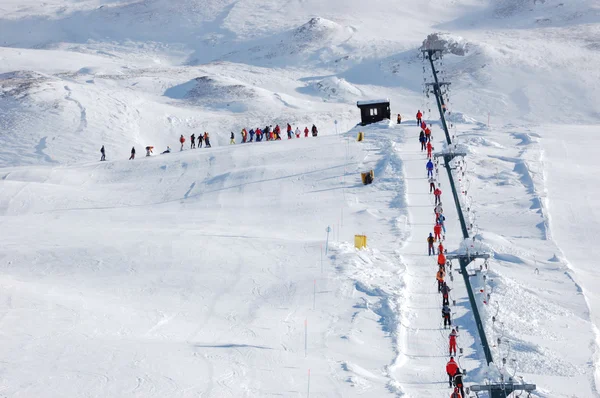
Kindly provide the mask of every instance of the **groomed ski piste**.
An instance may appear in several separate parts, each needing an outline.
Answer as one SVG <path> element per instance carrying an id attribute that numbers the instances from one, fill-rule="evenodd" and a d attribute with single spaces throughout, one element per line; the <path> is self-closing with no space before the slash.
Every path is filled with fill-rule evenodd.
<path id="1" fill-rule="evenodd" d="M 472 238 L 464 242 L 447 174 L 441 164 L 436 174 L 446 219 L 445 247 L 449 254 L 481 250 L 493 255 L 486 266 L 478 259 L 468 268 L 495 364 L 487 367 L 467 291 L 456 262 L 448 273 L 453 326 L 458 327 L 458 361 L 468 386 L 497 381 L 500 373 L 537 386 L 534 397 L 600 397 L 598 259 L 597 169 L 599 72 L 589 66 L 600 63 L 597 42 L 600 11 L 593 0 L 575 2 L 514 0 L 294 1 L 245 0 L 49 1 L 6 1 L 0 5 L 0 349 L 1 397 L 448 397 L 448 329 L 444 329 L 436 278 L 437 256 L 427 256 L 427 238 L 436 220 L 414 114 L 419 108 L 433 131 L 434 152 L 448 150 L 433 97 L 425 96 L 421 85 L 431 74 L 419 54 L 427 37 L 445 49 L 440 78 L 451 83 L 447 115 L 456 149 L 467 153 L 453 172 Z M 319 137 L 241 144 L 239 130 L 288 123 L 295 127 L 318 125 Z M 361 127 L 356 101 L 389 97 L 393 120 Z M 213 148 L 189 149 L 189 135 L 209 131 Z M 374 183 L 363 186 L 359 173 L 374 170 Z M 367 249 L 355 249 L 354 236 L 367 235 Z M 155 156 L 143 157 L 147 144 L 155 147 Z M 99 162 L 101 145 L 107 148 L 107 162 Z M 179 134 L 186 136 L 185 150 L 179 152 Z M 132 145 L 137 149 L 137 159 L 127 162 Z M 228 146 L 230 130 L 238 143 Z M 169 144 L 173 153 L 159 155 Z"/>

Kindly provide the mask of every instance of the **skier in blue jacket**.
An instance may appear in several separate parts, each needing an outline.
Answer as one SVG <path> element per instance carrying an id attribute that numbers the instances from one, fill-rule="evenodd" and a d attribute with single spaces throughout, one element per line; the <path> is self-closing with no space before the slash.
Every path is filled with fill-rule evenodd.
<path id="1" fill-rule="evenodd" d="M 428 173 L 428 177 L 433 177 L 433 172 L 434 166 L 431 160 L 429 160 L 426 165 L 427 173 Z"/>

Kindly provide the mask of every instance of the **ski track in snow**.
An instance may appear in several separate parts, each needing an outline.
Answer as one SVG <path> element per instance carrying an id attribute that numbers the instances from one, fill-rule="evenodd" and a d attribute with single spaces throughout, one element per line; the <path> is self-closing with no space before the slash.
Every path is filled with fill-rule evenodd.
<path id="1" fill-rule="evenodd" d="M 80 117 L 79 124 L 76 130 L 75 134 L 81 134 L 87 127 L 87 121 L 86 108 L 82 105 L 80 101 L 77 100 L 72 97 L 72 91 L 69 87 L 65 85 L 64 88 L 67 92 L 65 100 L 73 102 L 76 104 L 80 111 Z"/>

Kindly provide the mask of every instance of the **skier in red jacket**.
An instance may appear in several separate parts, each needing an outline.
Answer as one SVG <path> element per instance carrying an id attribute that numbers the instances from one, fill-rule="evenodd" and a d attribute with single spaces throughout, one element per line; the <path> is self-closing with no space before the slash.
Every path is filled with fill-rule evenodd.
<path id="1" fill-rule="evenodd" d="M 441 240 L 441 231 L 442 229 L 440 224 L 436 224 L 434 227 L 434 238 L 436 241 Z"/>
<path id="2" fill-rule="evenodd" d="M 446 371 L 449 377 L 449 386 L 452 387 L 453 378 L 459 369 L 457 364 L 452 356 L 451 356 L 449 361 L 446 366 Z"/>
<path id="3" fill-rule="evenodd" d="M 458 335 L 455 328 L 453 328 L 449 336 L 449 355 L 456 355 L 457 343 L 456 339 Z"/>
<path id="4" fill-rule="evenodd" d="M 307 137 L 308 137 L 309 131 L 308 127 L 305 127 L 304 132 L 304 136 Z"/>
<path id="5" fill-rule="evenodd" d="M 432 155 L 432 151 L 433 147 L 430 141 L 428 141 L 426 146 L 427 152 L 427 158 L 431 159 Z"/>
<path id="6" fill-rule="evenodd" d="M 417 126 L 419 126 L 420 125 L 422 120 L 422 116 L 423 116 L 420 110 L 419 109 L 416 115 L 417 122 Z"/>
<path id="7" fill-rule="evenodd" d="M 438 186 L 434 191 L 435 203 L 436 207 L 440 201 L 441 203 L 441 196 L 442 192 L 440 188 Z"/>
<path id="8" fill-rule="evenodd" d="M 183 151 L 183 147 L 185 142 L 185 138 L 182 134 L 180 137 L 180 140 L 179 140 L 181 144 L 180 152 L 181 151 Z"/>

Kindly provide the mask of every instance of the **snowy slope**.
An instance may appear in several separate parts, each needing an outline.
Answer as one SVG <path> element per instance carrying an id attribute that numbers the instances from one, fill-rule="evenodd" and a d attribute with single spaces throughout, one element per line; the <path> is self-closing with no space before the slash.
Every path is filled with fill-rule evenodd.
<path id="1" fill-rule="evenodd" d="M 448 47 L 440 77 L 452 83 L 448 100 L 453 134 L 468 153 L 460 186 L 476 242 L 495 253 L 487 274 L 492 301 L 486 304 L 477 295 L 490 340 L 503 342 L 492 349 L 497 365 L 507 358 L 506 372 L 538 384 L 538 397 L 599 397 L 600 373 L 599 301 L 594 267 L 596 226 L 594 136 L 599 124 L 598 41 L 600 10 L 596 1 L 525 0 L 329 1 L 306 0 L 60 1 L 6 1 L 0 4 L 0 198 L 2 231 L 2 371 L 6 378 L 2 392 L 8 396 L 308 396 L 308 368 L 311 376 L 310 393 L 319 396 L 448 396 L 444 373 L 446 335 L 440 330 L 439 299 L 434 287 L 435 263 L 423 254 L 434 219 L 412 117 L 418 107 L 435 122 L 435 101 L 422 93 L 422 81 L 430 72 L 417 55 L 428 34 L 439 32 L 436 44 Z M 454 313 L 461 328 L 462 366 L 469 371 L 468 383 L 483 382 L 497 370 L 484 368 L 462 277 L 453 280 Z M 228 147 L 229 133 L 245 128 L 288 123 L 297 126 L 319 125 L 320 138 Z M 394 114 L 401 112 L 408 125 L 353 128 L 360 115 L 354 101 L 390 97 Z M 178 136 L 209 131 L 214 148 L 126 162 L 131 147 L 176 147 Z M 462 241 L 445 174 L 440 176 L 447 219 L 449 251 L 476 244 Z M 357 253 L 351 246 L 354 233 L 369 236 L 369 249 Z M 374 168 L 375 184 L 362 187 L 357 173 Z M 442 149 L 441 129 L 434 125 L 435 149 Z M 100 146 L 105 144 L 109 162 L 98 164 Z M 308 356 L 304 357 L 304 320 L 308 321 Z M 366 143 L 353 142 L 358 130 L 366 131 Z M 333 227 L 325 256 L 325 227 Z"/>
<path id="2" fill-rule="evenodd" d="M 345 380 L 354 372 L 361 391 L 383 394 L 388 377 L 383 370 L 392 360 L 393 347 L 370 309 L 352 309 L 371 297 L 354 286 L 353 270 L 336 270 L 322 251 L 326 225 L 335 223 L 340 205 L 344 208 L 342 189 L 354 196 L 361 192 L 354 173 L 352 181 L 343 182 L 347 148 L 338 136 L 308 139 L 164 155 L 132 162 L 113 162 L 64 168 L 20 168 L 3 170 L 2 229 L 20 231 L 5 238 L 3 260 L 3 345 L 5 384 L 3 392 L 12 396 L 195 396 L 199 395 L 234 396 L 296 395 L 305 390 L 309 368 L 315 393 L 335 392 L 339 397 L 357 394 Z M 363 229 L 372 236 L 380 227 L 349 218 L 340 231 L 333 229 L 340 240 L 349 240 L 354 230 Z M 349 148 L 348 167 L 354 169 L 360 153 L 355 143 Z M 388 267 L 386 280 L 398 271 L 391 261 L 379 260 Z M 308 320 L 308 357 L 304 349 L 304 320 Z M 21 250 L 22 245 L 36 248 L 32 251 Z M 23 379 L 30 371 L 37 377 Z M 351 206 L 361 207 L 357 197 Z"/>

